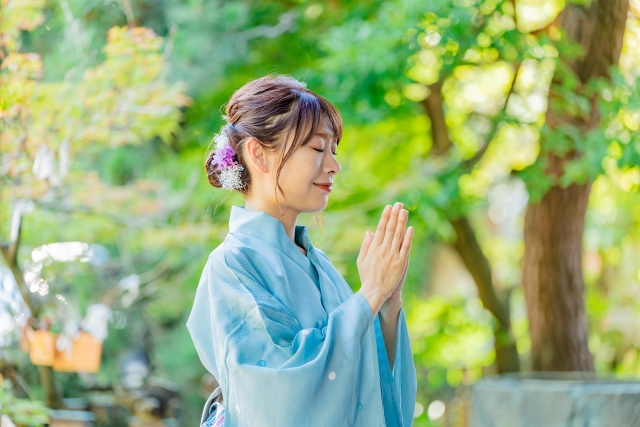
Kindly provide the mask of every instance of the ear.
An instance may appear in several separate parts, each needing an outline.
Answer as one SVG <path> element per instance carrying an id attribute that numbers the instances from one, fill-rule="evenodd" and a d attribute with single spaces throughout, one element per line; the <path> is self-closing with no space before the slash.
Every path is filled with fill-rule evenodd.
<path id="1" fill-rule="evenodd" d="M 253 168 L 262 173 L 268 173 L 268 168 L 265 150 L 263 148 L 258 141 L 253 138 L 249 138 L 245 143 L 245 145 L 247 152 L 246 160 L 253 166 Z"/>

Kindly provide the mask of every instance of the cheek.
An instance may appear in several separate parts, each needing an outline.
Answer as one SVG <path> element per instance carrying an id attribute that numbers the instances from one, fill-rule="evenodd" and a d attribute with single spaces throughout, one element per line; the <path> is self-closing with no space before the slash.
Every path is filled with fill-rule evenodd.
<path id="1" fill-rule="evenodd" d="M 296 187 L 310 185 L 310 181 L 314 180 L 318 175 L 321 168 L 321 160 L 320 156 L 306 156 L 302 155 L 298 156 L 293 155 L 287 162 L 283 168 L 281 174 L 281 179 L 287 179 L 287 186 Z"/>

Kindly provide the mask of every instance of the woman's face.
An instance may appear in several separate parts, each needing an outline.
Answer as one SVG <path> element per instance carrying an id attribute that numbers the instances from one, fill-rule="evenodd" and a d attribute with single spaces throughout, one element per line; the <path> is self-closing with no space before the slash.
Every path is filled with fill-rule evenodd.
<path id="1" fill-rule="evenodd" d="M 340 172 L 340 165 L 335 157 L 337 148 L 336 138 L 324 120 L 308 143 L 297 148 L 284 164 L 280 174 L 279 183 L 285 195 L 288 208 L 300 212 L 314 212 L 322 210 L 326 207 L 335 175 Z M 279 201 L 283 203 L 281 196 Z"/>

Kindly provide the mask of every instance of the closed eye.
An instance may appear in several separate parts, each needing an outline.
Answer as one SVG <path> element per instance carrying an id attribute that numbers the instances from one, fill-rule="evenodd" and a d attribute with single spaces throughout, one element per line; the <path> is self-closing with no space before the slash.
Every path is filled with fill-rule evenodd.
<path id="1" fill-rule="evenodd" d="M 312 149 L 318 152 L 324 152 L 324 150 L 322 149 L 318 149 L 314 148 Z M 334 156 L 337 155 L 337 152 L 332 152 L 332 153 Z"/>

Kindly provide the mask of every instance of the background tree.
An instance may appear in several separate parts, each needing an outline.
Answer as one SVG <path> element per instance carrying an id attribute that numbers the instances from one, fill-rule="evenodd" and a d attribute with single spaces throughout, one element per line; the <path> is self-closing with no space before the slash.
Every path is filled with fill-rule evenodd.
<path id="1" fill-rule="evenodd" d="M 610 96 L 611 89 L 604 89 L 607 81 L 628 97 L 633 91 L 636 82 L 620 80 L 611 83 L 609 69 L 617 64 L 627 19 L 628 2 L 615 2 L 568 5 L 555 21 L 528 34 L 516 25 L 522 21 L 513 2 L 481 2 L 473 5 L 454 2 L 437 4 L 432 15 L 427 14 L 415 39 L 417 45 L 422 47 L 407 75 L 428 86 L 422 103 L 431 120 L 432 154 L 442 156 L 454 147 L 458 149 L 448 160 L 462 157 L 454 171 L 441 174 L 439 180 L 464 184 L 465 177 L 477 174 L 473 169 L 491 144 L 510 123 L 527 124 L 510 107 L 510 97 L 518 88 L 518 77 L 523 65 L 530 67 L 533 59 L 554 58 L 555 71 L 549 94 L 551 101 L 541 138 L 541 151 L 534 163 L 520 174 L 528 184 L 532 202 L 525 220 L 525 265 L 523 275 L 526 292 L 532 342 L 532 365 L 535 370 L 592 370 L 593 366 L 588 348 L 583 293 L 581 258 L 582 233 L 590 180 L 604 171 L 601 164 L 611 142 L 604 134 L 613 116 L 609 107 L 598 103 L 599 96 Z M 455 247 L 476 281 L 483 304 L 499 320 L 495 341 L 498 369 L 503 371 L 518 370 L 518 359 L 509 331 L 509 312 L 494 289 L 490 267 L 476 240 L 474 231 L 464 214 L 468 207 L 456 197 L 456 184 L 446 203 L 446 215 L 456 233 Z M 446 84 L 459 86 L 472 73 L 479 77 L 493 69 L 494 73 L 506 67 L 514 77 L 510 80 L 501 79 L 491 104 L 462 105 L 453 95 L 447 112 Z M 636 147 L 628 146 L 620 167 L 635 167 L 627 159 L 637 157 Z M 583 197 L 568 197 L 581 188 Z M 461 124 L 460 128 L 451 128 L 453 123 Z M 596 33 L 604 37 L 591 37 Z"/>
<path id="2" fill-rule="evenodd" d="M 560 48 L 553 81 L 549 93 L 550 101 L 541 138 L 541 153 L 536 165 L 543 170 L 551 186 L 543 194 L 542 199 L 530 205 L 526 214 L 524 231 L 525 247 L 523 281 L 526 292 L 532 344 L 533 369 L 545 371 L 589 371 L 594 369 L 593 359 L 589 350 L 582 267 L 582 240 L 587 206 L 593 179 L 603 171 L 602 162 L 611 141 L 603 134 L 613 119 L 601 101 L 607 102 L 605 85 L 611 84 L 610 73 L 617 66 L 622 48 L 629 7 L 629 0 L 612 1 L 594 1 L 587 5 L 570 4 L 561 12 L 549 30 L 561 32 L 559 42 L 575 44 L 576 55 L 563 55 L 564 51 Z M 618 82 L 621 86 L 618 90 L 628 91 L 626 83 Z M 627 167 L 634 166 L 623 161 L 620 166 Z M 636 148 L 627 148 L 631 153 Z"/>

